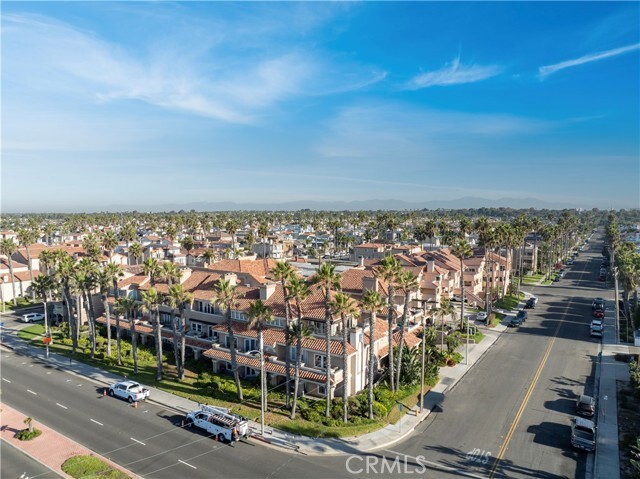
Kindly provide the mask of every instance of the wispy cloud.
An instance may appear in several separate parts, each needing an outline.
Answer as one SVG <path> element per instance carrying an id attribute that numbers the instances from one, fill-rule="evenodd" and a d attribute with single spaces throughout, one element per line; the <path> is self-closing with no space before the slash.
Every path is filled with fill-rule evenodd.
<path id="1" fill-rule="evenodd" d="M 623 54 L 640 49 L 640 43 L 634 44 L 601 52 L 599 52 L 583 56 L 579 58 L 565 61 L 550 65 L 539 67 L 539 76 L 543 79 L 552 74 L 564 69 L 577 66 L 588 63 L 605 59 Z"/>
<path id="2" fill-rule="evenodd" d="M 496 65 L 463 65 L 458 57 L 450 64 L 448 64 L 438 70 L 421 74 L 414 77 L 407 83 L 406 88 L 411 90 L 415 90 L 435 86 L 444 86 L 478 82 L 495 76 L 499 74 L 503 71 L 503 67 Z"/>

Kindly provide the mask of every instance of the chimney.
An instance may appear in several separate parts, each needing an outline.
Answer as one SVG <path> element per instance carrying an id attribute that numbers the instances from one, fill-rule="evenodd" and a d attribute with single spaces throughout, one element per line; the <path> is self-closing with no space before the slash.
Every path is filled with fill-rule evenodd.
<path id="1" fill-rule="evenodd" d="M 266 283 L 260 285 L 260 298 L 263 302 L 270 298 L 273 293 L 275 292 L 276 288 L 276 283 Z"/>
<path id="2" fill-rule="evenodd" d="M 226 272 L 223 276 L 223 279 L 229 282 L 231 286 L 236 286 L 237 282 L 237 275 L 234 273 L 229 273 L 231 272 L 227 273 Z"/>
<path id="3" fill-rule="evenodd" d="M 435 261 L 433 257 L 428 257 L 427 260 L 427 272 L 429 272 L 431 273 L 435 271 Z"/>
<path id="4" fill-rule="evenodd" d="M 359 265 L 360 267 L 364 267 L 364 258 L 363 256 L 359 256 Z"/>
<path id="5" fill-rule="evenodd" d="M 180 284 L 183 284 L 190 276 L 192 272 L 192 269 L 188 268 L 186 268 L 181 270 Z"/>
<path id="6" fill-rule="evenodd" d="M 372 276 L 363 276 L 362 281 L 362 288 L 363 292 L 369 290 L 378 291 L 378 281 L 376 277 Z"/>

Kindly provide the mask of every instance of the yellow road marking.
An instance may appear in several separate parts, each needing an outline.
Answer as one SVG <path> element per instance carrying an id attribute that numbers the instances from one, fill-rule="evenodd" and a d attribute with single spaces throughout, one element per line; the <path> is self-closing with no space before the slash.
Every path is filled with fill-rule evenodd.
<path id="1" fill-rule="evenodd" d="M 526 394 L 506 436 L 494 463 L 489 478 L 492 479 L 495 475 L 497 468 L 507 449 L 511 439 L 518 425 L 522 415 L 537 383 L 541 375 L 543 369 L 547 361 L 562 323 L 560 320 L 557 327 L 538 368 L 531 384 L 528 389 Z"/>

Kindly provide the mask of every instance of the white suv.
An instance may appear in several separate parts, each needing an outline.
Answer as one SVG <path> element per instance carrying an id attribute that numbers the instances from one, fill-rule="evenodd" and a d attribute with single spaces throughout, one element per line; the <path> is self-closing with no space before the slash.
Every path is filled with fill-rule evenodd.
<path id="1" fill-rule="evenodd" d="M 44 314 L 42 313 L 28 313 L 23 315 L 22 314 L 21 320 L 26 323 L 44 321 Z"/>

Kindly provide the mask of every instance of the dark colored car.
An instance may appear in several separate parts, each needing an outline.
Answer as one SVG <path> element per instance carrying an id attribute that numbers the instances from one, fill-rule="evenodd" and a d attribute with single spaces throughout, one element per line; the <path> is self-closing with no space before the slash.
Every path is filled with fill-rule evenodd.
<path id="1" fill-rule="evenodd" d="M 595 412 L 595 408 L 596 402 L 594 398 L 590 396 L 585 395 L 581 395 L 577 400 L 576 405 L 576 412 L 580 415 L 586 417 L 590 417 L 594 416 Z"/>
<path id="2" fill-rule="evenodd" d="M 524 308 L 527 309 L 534 309 L 536 304 L 535 300 L 532 299 L 534 298 L 531 298 L 525 303 Z"/>
<path id="3" fill-rule="evenodd" d="M 597 309 L 593 311 L 593 316 L 596 318 L 600 319 L 604 319 L 605 315 L 605 314 L 604 310 L 600 309 Z"/>
<path id="4" fill-rule="evenodd" d="M 518 327 L 522 324 L 522 320 L 517 317 L 513 317 L 508 324 L 509 327 Z"/>
<path id="5" fill-rule="evenodd" d="M 516 318 L 520 320 L 521 323 L 526 321 L 528 317 L 528 313 L 527 312 L 523 310 L 519 310 L 516 316 Z"/>

